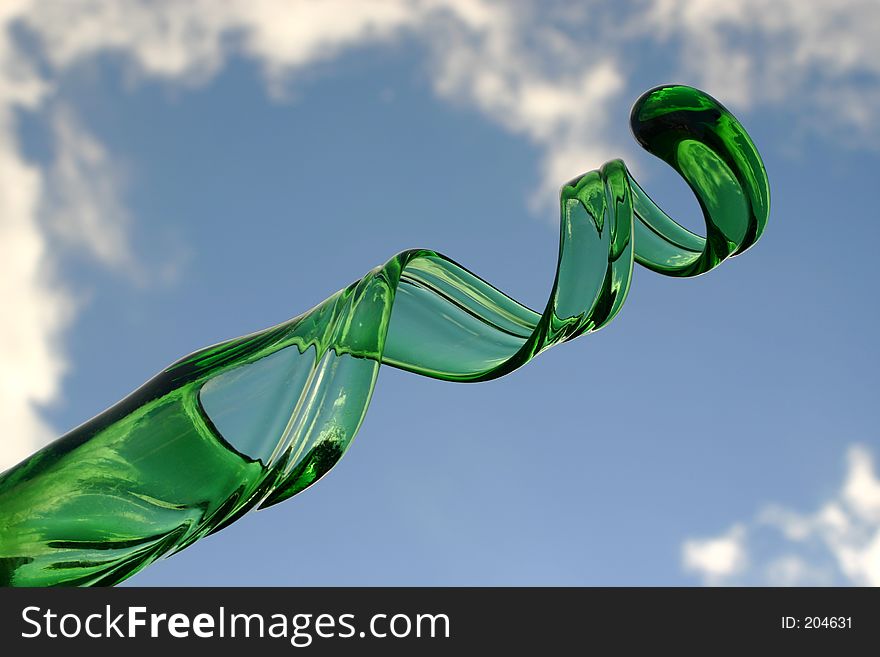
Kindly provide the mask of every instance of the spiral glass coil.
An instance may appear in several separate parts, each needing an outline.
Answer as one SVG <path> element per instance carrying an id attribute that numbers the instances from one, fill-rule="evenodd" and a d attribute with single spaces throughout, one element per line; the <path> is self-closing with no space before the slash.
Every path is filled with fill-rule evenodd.
<path id="1" fill-rule="evenodd" d="M 667 276 L 698 276 L 752 246 L 763 232 L 769 212 L 769 186 L 761 158 L 743 127 L 722 105 L 701 91 L 685 86 L 664 86 L 647 92 L 635 104 L 631 117 L 632 132 L 643 147 L 672 166 L 690 185 L 704 213 L 706 236 L 695 235 L 671 219 L 647 196 L 619 159 L 570 181 L 561 189 L 561 236 L 556 276 L 544 312 L 529 309 L 443 255 L 429 250 L 406 250 L 309 311 L 278 326 L 203 349 L 176 362 L 126 398 L 0 476 L 0 585 L 110 585 L 222 528 L 253 508 L 272 505 L 300 492 L 325 474 L 343 455 L 363 420 L 381 363 L 447 381 L 478 382 L 506 375 L 549 347 L 601 328 L 615 317 L 627 295 L 634 262 Z"/>

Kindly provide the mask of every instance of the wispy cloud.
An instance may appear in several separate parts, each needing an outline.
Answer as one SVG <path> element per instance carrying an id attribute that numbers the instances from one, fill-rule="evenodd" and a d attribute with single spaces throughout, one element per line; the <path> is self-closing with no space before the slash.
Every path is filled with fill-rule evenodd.
<path id="1" fill-rule="evenodd" d="M 813 512 L 804 513 L 779 505 L 767 505 L 748 522 L 739 522 L 715 537 L 689 539 L 682 545 L 682 564 L 685 570 L 696 575 L 706 584 L 715 585 L 727 584 L 814 585 L 841 583 L 868 586 L 880 586 L 880 480 L 875 472 L 872 456 L 866 447 L 854 444 L 847 452 L 847 472 L 840 489 Z"/>
<path id="2" fill-rule="evenodd" d="M 682 546 L 682 562 L 686 571 L 698 574 L 709 584 L 716 584 L 738 575 L 748 567 L 748 560 L 746 552 L 746 531 L 742 525 L 735 525 L 724 533 L 716 537 L 703 539 L 689 539 Z"/>
<path id="3" fill-rule="evenodd" d="M 615 62 L 619 53 L 602 40 L 586 40 L 545 23 L 541 6 L 534 3 L 497 3 L 480 0 L 381 0 L 368 3 L 345 0 L 299 1 L 251 0 L 220 3 L 190 2 L 121 3 L 100 1 L 37 5 L 22 20 L 38 37 L 51 64 L 60 71 L 105 51 L 122 54 L 132 67 L 132 75 L 167 79 L 186 86 L 207 83 L 233 55 L 252 59 L 262 66 L 270 95 L 283 98 L 288 81 L 302 70 L 352 48 L 393 41 L 405 35 L 419 40 L 426 48 L 435 91 L 444 100 L 479 109 L 488 119 L 534 142 L 544 154 L 544 174 L 538 201 L 552 200 L 560 182 L 611 156 L 611 149 L 603 135 L 609 102 L 623 90 L 624 80 Z"/>
<path id="4" fill-rule="evenodd" d="M 876 92 L 880 76 L 880 5 L 874 0 L 839 0 L 832 2 L 820 0 L 739 0 L 721 3 L 710 0 L 657 0 L 650 3 L 643 23 L 645 38 L 657 37 L 678 49 L 681 73 L 708 88 L 722 90 L 728 102 L 744 107 L 775 105 L 787 107 L 790 118 L 810 124 L 811 128 L 829 131 L 853 144 L 866 141 L 873 147 L 880 145 L 880 132 L 874 119 L 880 111 L 880 93 Z"/>
<path id="5" fill-rule="evenodd" d="M 112 269 L 139 277 L 139 266 L 131 250 L 128 236 L 132 220 L 130 214 L 121 199 L 124 182 L 121 165 L 110 156 L 104 146 L 81 125 L 70 108 L 61 105 L 54 108 L 51 124 L 56 153 L 46 172 L 46 194 L 43 200 L 43 214 L 49 229 L 69 247 L 81 250 L 98 263 Z"/>
<path id="6" fill-rule="evenodd" d="M 48 89 L 29 62 L 19 59 L 6 29 L 7 21 L 22 9 L 21 4 L 4 3 L 0 12 L 0 87 L 0 178 L 3 188 L 0 198 L 0 294 L 4 307 L 3 320 L 0 325 L 0 418 L 5 438 L 0 449 L 0 468 L 24 457 L 51 437 L 52 432 L 40 415 L 36 405 L 50 402 L 58 393 L 66 364 L 59 346 L 60 337 L 70 318 L 72 308 L 67 295 L 60 289 L 44 237 L 36 220 L 44 185 L 42 172 L 20 156 L 14 113 L 17 108 L 34 108 L 42 101 Z"/>
<path id="7" fill-rule="evenodd" d="M 821 110 L 824 124 L 857 129 L 860 143 L 880 142 L 875 117 L 880 109 L 880 93 L 868 91 L 880 76 L 880 6 L 872 0 L 843 0 L 834 3 L 787 0 L 767 4 L 756 0 L 653 0 L 629 3 L 492 2 L 488 0 L 282 0 L 178 1 L 70 0 L 63 2 L 7 0 L 0 4 L 0 163 L 4 188 L 0 198 L 0 228 L 7 257 L 0 260 L 0 278 L 9 311 L 0 336 L 5 363 L 0 415 L 6 437 L 0 451 L 0 467 L 10 464 L 52 435 L 34 407 L 57 398 L 66 364 L 61 339 L 75 312 L 71 292 L 59 285 L 57 245 L 87 253 L 99 266 L 136 271 L 128 232 L 134 221 L 123 202 L 114 156 L 57 95 L 55 82 L 77 64 L 112 52 L 127 64 L 130 79 L 157 78 L 184 89 L 209 83 L 232 57 L 247 57 L 262 66 L 270 98 L 280 98 L 298 72 L 357 47 L 409 39 L 422 43 L 435 94 L 445 101 L 474 108 L 492 122 L 536 145 L 542 167 L 533 198 L 536 207 L 551 205 L 559 183 L 619 153 L 622 147 L 609 139 L 606 118 L 642 67 L 658 65 L 650 52 L 668 51 L 668 77 L 699 82 L 724 101 L 739 107 L 783 106 L 807 122 Z M 15 124 L 16 109 L 49 110 L 57 154 L 55 160 L 38 167 L 23 158 Z M 40 54 L 20 45 L 14 30 L 28 31 Z"/>

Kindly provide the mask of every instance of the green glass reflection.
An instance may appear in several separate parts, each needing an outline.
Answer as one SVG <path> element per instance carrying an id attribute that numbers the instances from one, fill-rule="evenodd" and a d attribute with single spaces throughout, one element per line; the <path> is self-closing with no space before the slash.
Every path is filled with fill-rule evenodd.
<path id="1" fill-rule="evenodd" d="M 446 257 L 429 249 L 404 251 L 308 312 L 275 327 L 203 349 L 176 362 L 119 403 L 0 475 L 0 584 L 30 586 L 112 584 L 226 526 L 251 509 L 279 503 L 313 484 L 341 458 L 361 424 L 382 363 L 447 381 L 480 382 L 512 372 L 544 349 L 605 326 L 616 314 L 626 298 L 634 261 L 667 276 L 695 276 L 746 250 L 761 236 L 769 212 L 769 187 L 760 156 L 739 122 L 713 98 L 688 86 L 666 86 L 645 93 L 632 109 L 631 126 L 639 143 L 678 171 L 694 191 L 705 214 L 706 236 L 694 235 L 665 214 L 631 177 L 622 161 L 615 160 L 562 186 L 560 203 L 561 231 L 557 273 L 546 308 L 540 314 L 524 306 Z"/>

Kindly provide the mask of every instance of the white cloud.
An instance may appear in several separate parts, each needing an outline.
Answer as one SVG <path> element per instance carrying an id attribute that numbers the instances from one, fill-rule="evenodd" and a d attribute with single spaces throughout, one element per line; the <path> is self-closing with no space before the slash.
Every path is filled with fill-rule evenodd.
<path id="1" fill-rule="evenodd" d="M 0 423 L 6 437 L 0 450 L 0 469 L 21 459 L 52 437 L 52 431 L 41 418 L 36 405 L 51 402 L 59 392 L 60 380 L 67 366 L 58 344 L 62 330 L 67 326 L 71 312 L 69 298 L 58 286 L 43 236 L 34 220 L 44 182 L 39 171 L 15 156 L 16 142 L 9 108 L 0 107 L 0 178 L 4 187 L 0 200 L 0 292 L 4 307 L 3 320 L 0 324 L 0 413 Z"/>
<path id="2" fill-rule="evenodd" d="M 35 107 L 46 93 L 46 86 L 28 63 L 16 57 L 15 49 L 4 28 L 0 33 L 0 178 L 3 188 L 0 198 L 0 297 L 3 301 L 5 319 L 0 324 L 0 420 L 6 438 L 0 450 L 0 469 L 19 460 L 52 436 L 52 431 L 38 413 L 36 405 L 49 402 L 58 394 L 60 379 L 66 366 L 58 344 L 61 332 L 69 322 L 70 308 L 67 297 L 58 287 L 46 250 L 45 241 L 35 220 L 43 187 L 42 173 L 20 157 L 14 117 L 14 108 Z M 21 3 L 7 2 L 0 7 L 0 26 L 21 9 Z"/>
<path id="3" fill-rule="evenodd" d="M 880 72 L 880 4 L 874 0 L 773 0 L 739 0 L 719 3 L 712 0 L 654 0 L 643 25 L 646 38 L 654 31 L 662 38 L 679 45 L 681 71 L 708 88 L 719 90 L 730 103 L 743 107 L 772 104 L 788 106 L 790 115 L 809 121 L 814 128 L 833 130 L 835 135 L 868 140 L 876 146 L 880 141 L 875 118 L 880 108 L 880 95 L 875 91 Z M 810 114 L 816 115 L 819 120 L 807 119 Z"/>
<path id="4" fill-rule="evenodd" d="M 120 198 L 123 182 L 119 163 L 114 161 L 100 142 L 83 128 L 71 110 L 63 105 L 55 108 L 51 122 L 53 131 L 56 154 L 47 172 L 47 189 L 43 210 L 49 228 L 69 246 L 83 250 L 99 263 L 111 268 L 136 274 L 138 265 L 131 251 L 128 236 L 132 218 Z"/>
<path id="5" fill-rule="evenodd" d="M 760 576 L 760 583 L 772 586 L 828 586 L 834 584 L 834 575 L 832 569 L 811 564 L 807 559 L 793 554 L 786 554 L 768 562 Z"/>
<path id="6" fill-rule="evenodd" d="M 208 83 L 232 57 L 247 57 L 262 66 L 271 97 L 283 96 L 292 76 L 317 62 L 328 61 L 351 48 L 411 39 L 423 44 L 435 93 L 442 99 L 478 110 L 489 120 L 535 144 L 541 160 L 541 177 L 533 199 L 536 207 L 550 208 L 559 184 L 630 147 L 612 143 L 606 122 L 610 107 L 642 90 L 627 88 L 627 78 L 652 62 L 639 58 L 644 46 L 666 48 L 674 59 L 668 75 L 700 82 L 723 101 L 741 106 L 779 105 L 809 121 L 845 126 L 861 143 L 880 142 L 874 117 L 880 112 L 880 93 L 870 90 L 880 76 L 880 5 L 874 0 L 828 2 L 740 0 L 720 3 L 703 0 L 653 0 L 631 4 L 469 0 L 279 0 L 179 1 L 69 0 L 61 1 L 5 0 L 0 5 L 0 164 L 5 192 L 0 196 L 0 232 L 5 236 L 0 271 L 9 317 L 0 335 L 5 363 L 0 415 L 6 437 L 0 453 L 0 467 L 8 465 L 52 433 L 34 407 L 57 398 L 65 368 L 61 338 L 74 313 L 70 292 L 58 284 L 58 243 L 84 252 L 103 266 L 137 272 L 128 235 L 132 220 L 121 199 L 118 162 L 56 94 L 55 81 L 71 68 L 110 52 L 126 63 L 130 81 L 149 77 L 187 88 Z M 49 109 L 57 156 L 44 170 L 26 161 L 16 138 L 15 112 L 17 108 Z M 14 37 L 13 28 L 28 31 L 42 52 L 36 57 Z"/>
<path id="7" fill-rule="evenodd" d="M 541 7 L 530 3 L 494 3 L 481 0 L 376 0 L 368 3 L 345 0 L 242 0 L 226 2 L 156 2 L 148 4 L 81 0 L 37 5 L 22 20 L 38 35 L 54 68 L 62 70 L 105 51 L 123 54 L 134 68 L 134 74 L 194 84 L 207 82 L 233 54 L 251 58 L 262 66 L 272 96 L 283 97 L 285 81 L 301 69 L 329 59 L 350 48 L 389 41 L 404 34 L 416 36 L 428 48 L 436 93 L 446 100 L 478 108 L 491 120 L 539 145 L 545 157 L 544 178 L 538 202 L 552 201 L 561 182 L 609 158 L 613 152 L 602 135 L 608 104 L 624 87 L 612 52 L 604 52 L 602 43 L 575 38 L 549 26 L 541 26 Z"/>
<path id="8" fill-rule="evenodd" d="M 719 583 L 742 572 L 747 567 L 748 562 L 745 545 L 746 539 L 746 529 L 741 525 L 735 525 L 726 532 L 718 537 L 706 539 L 691 539 L 686 541 L 682 548 L 682 559 L 685 570 L 699 574 L 709 584 Z"/>
<path id="9" fill-rule="evenodd" d="M 0 202 L 0 293 L 4 306 L 4 320 L 0 325 L 0 416 L 4 439 L 0 451 L 0 470 L 17 462 L 54 437 L 56 432 L 41 416 L 40 407 L 57 399 L 68 364 L 61 343 L 63 333 L 73 318 L 75 307 L 73 296 L 59 281 L 57 256 L 50 246 L 42 217 L 74 245 L 88 248 L 100 261 L 123 268 L 122 261 L 132 263 L 125 233 L 125 212 L 118 200 L 112 163 L 101 145 L 81 130 L 69 113 L 59 112 L 55 120 L 57 159 L 48 171 L 26 161 L 17 134 L 17 111 L 36 110 L 52 99 L 53 84 L 39 73 L 37 65 L 21 52 L 10 28 L 16 19 L 28 11 L 28 1 L 4 2 L 0 11 L 0 180 L 3 186 Z"/>
<path id="10" fill-rule="evenodd" d="M 688 539 L 682 546 L 682 566 L 709 584 L 821 585 L 839 582 L 867 586 L 880 586 L 880 480 L 875 472 L 871 454 L 865 446 L 855 445 L 849 448 L 847 455 L 847 472 L 841 488 L 812 513 L 803 513 L 777 505 L 767 505 L 748 523 L 738 523 L 718 537 L 705 539 Z M 762 552 L 758 559 L 753 552 Z"/>

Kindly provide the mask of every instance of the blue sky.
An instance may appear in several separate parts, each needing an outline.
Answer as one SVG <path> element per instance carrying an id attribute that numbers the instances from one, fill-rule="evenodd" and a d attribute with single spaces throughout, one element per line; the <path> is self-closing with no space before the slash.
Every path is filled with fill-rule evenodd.
<path id="1" fill-rule="evenodd" d="M 0 13 L 0 136 L 3 326 L 0 466 L 8 465 L 112 404 L 173 360 L 199 347 L 268 326 L 300 313 L 406 247 L 440 250 L 532 307 L 543 307 L 555 267 L 557 229 L 554 196 L 561 182 L 620 155 L 648 191 L 686 226 L 699 227 L 697 206 L 681 179 L 639 151 L 628 133 L 628 106 L 648 87 L 672 81 L 698 85 L 732 108 L 754 138 L 770 174 L 773 204 L 766 234 L 752 251 L 695 280 L 671 280 L 637 268 L 628 302 L 608 329 L 550 351 L 507 378 L 479 385 L 455 385 L 383 368 L 365 423 L 348 454 L 322 482 L 284 504 L 252 515 L 130 580 L 132 584 L 405 585 L 880 584 L 880 442 L 876 430 L 877 310 L 873 250 L 880 233 L 870 205 L 880 141 L 874 117 L 880 109 L 880 8 L 858 0 L 837 3 L 670 0 L 622 3 L 352 2 L 323 3 L 8 3 Z"/>

